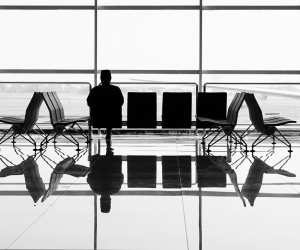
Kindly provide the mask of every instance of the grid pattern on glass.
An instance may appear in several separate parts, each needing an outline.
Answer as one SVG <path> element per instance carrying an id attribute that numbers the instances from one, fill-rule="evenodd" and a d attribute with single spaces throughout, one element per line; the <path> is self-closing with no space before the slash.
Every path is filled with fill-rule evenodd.
<path id="1" fill-rule="evenodd" d="M 1 25 L 0 30 L 1 34 L 0 49 L 1 58 L 0 59 L 0 68 L 17 68 L 21 69 L 28 68 L 46 68 L 50 69 L 61 68 L 80 68 L 87 69 L 93 67 L 93 26 L 92 24 L 93 16 L 85 12 L 59 11 L 29 11 L 27 10 L 22 12 L 16 11 L 1 10 L 0 22 L 7 25 Z"/>
<path id="2" fill-rule="evenodd" d="M 198 69 L 198 46 L 199 28 L 197 24 L 198 17 L 197 13 L 190 11 L 166 11 L 162 12 L 156 11 L 128 11 L 124 12 L 120 11 L 113 11 L 109 12 L 103 12 L 99 17 L 99 49 L 98 58 L 100 67 L 114 69 Z"/>
<path id="3" fill-rule="evenodd" d="M 270 11 L 259 12 L 247 11 L 238 12 L 234 11 L 222 11 L 218 12 L 205 12 L 203 22 L 204 27 L 203 34 L 203 69 L 233 69 L 237 70 L 246 69 L 262 69 L 266 70 L 275 69 L 298 69 L 300 61 L 300 53 L 298 46 L 300 39 L 298 35 L 293 30 L 288 28 L 293 26 L 300 21 L 298 11 L 278 11 L 274 12 Z"/>

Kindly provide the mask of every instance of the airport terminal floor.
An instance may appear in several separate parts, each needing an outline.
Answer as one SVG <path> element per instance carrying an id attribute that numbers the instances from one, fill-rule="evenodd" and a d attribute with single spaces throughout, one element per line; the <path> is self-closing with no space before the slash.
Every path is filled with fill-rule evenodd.
<path id="1" fill-rule="evenodd" d="M 207 152 L 198 136 L 192 135 L 112 135 L 112 149 L 107 149 L 104 135 L 95 136 L 89 148 L 82 142 L 79 151 L 72 145 L 66 142 L 57 142 L 56 145 L 50 144 L 42 151 L 33 151 L 33 147 L 21 141 L 14 146 L 9 142 L 0 146 L 0 197 L 1 201 L 0 214 L 0 249 L 159 249 L 203 249 L 207 250 L 220 249 L 297 249 L 300 243 L 297 230 L 300 226 L 300 221 L 296 219 L 300 208 L 300 172 L 299 168 L 300 146 L 297 139 L 292 140 L 292 152 L 288 152 L 288 148 L 279 144 L 273 145 L 268 141 L 257 146 L 254 152 L 245 153 L 239 145 L 220 143 Z"/>

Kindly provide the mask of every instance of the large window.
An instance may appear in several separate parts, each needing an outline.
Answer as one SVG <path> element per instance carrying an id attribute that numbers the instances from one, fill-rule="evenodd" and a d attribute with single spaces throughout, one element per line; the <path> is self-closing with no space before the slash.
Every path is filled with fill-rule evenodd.
<path id="1" fill-rule="evenodd" d="M 297 24 L 300 20 L 300 0 L 202 0 L 203 7 L 200 11 L 201 0 L 98 0 L 97 23 L 95 21 L 95 0 L 12 0 L 1 2 L 0 9 L 1 35 L 0 46 L 0 76 L 2 81 L 87 81 L 95 84 L 93 73 L 105 68 L 113 70 L 113 82 L 134 82 L 140 85 L 122 85 L 125 93 L 132 89 L 142 91 L 153 89 L 148 82 L 195 82 L 203 85 L 207 82 L 224 83 L 212 90 L 236 92 L 240 90 L 225 83 L 236 82 L 243 83 L 247 82 L 262 83 L 258 86 L 242 85 L 241 90 L 255 91 L 262 88 L 259 93 L 267 91 L 276 99 L 279 91 L 285 91 L 285 99 L 289 92 L 298 93 L 300 87 L 288 83 L 300 82 L 300 51 L 299 47 L 300 39 L 297 33 Z M 286 85 L 264 85 L 265 82 L 286 83 Z M 5 5 L 20 7 L 20 9 L 1 9 Z M 161 92 L 170 89 L 162 84 L 159 88 Z M 97 43 L 95 43 L 95 25 L 97 25 Z M 177 91 L 188 90 L 183 84 Z M 287 102 L 294 103 L 297 96 Z M 34 6 L 40 6 L 33 10 Z"/>

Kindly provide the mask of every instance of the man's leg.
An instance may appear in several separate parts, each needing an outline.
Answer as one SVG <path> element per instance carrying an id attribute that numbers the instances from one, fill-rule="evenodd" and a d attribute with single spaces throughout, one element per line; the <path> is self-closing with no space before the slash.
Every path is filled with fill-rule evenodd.
<path id="1" fill-rule="evenodd" d="M 112 129 L 111 128 L 107 128 L 106 131 L 106 142 L 107 150 L 105 151 L 110 152 L 112 151 L 111 142 L 111 133 Z"/>

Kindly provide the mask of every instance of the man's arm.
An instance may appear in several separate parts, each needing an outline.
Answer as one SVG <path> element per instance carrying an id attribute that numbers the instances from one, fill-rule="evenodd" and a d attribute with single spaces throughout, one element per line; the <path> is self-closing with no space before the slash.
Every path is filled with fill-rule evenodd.
<path id="1" fill-rule="evenodd" d="M 122 93 L 120 89 L 119 88 L 120 92 L 120 103 L 122 106 L 124 102 L 124 98 Z"/>
<path id="2" fill-rule="evenodd" d="M 92 89 L 89 94 L 87 98 L 87 105 L 90 106 L 91 106 L 94 100 L 94 94 L 95 96 L 94 91 L 95 93 L 94 89 Z"/>
<path id="3" fill-rule="evenodd" d="M 117 96 L 116 96 L 118 99 L 120 105 L 123 105 L 124 102 L 124 98 L 121 90 L 117 85 L 116 88 L 117 91 L 116 92 Z"/>

